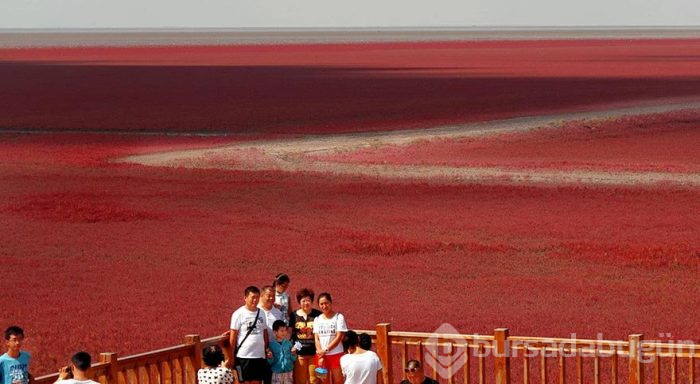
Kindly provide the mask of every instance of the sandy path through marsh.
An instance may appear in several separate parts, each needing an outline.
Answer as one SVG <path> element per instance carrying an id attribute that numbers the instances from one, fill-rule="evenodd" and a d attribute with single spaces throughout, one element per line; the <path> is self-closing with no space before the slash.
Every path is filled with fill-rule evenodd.
<path id="1" fill-rule="evenodd" d="M 243 170 L 249 171 L 276 170 L 291 172 L 316 172 L 340 175 L 358 175 L 382 179 L 399 179 L 448 183 L 552 184 L 632 185 L 665 183 L 695 187 L 700 186 L 700 174 L 692 173 L 637 172 L 611 171 L 507 169 L 495 167 L 458 167 L 431 165 L 374 165 L 339 163 L 310 158 L 308 154 L 324 154 L 357 150 L 362 148 L 392 145 L 407 145 L 420 141 L 459 138 L 509 132 L 519 132 L 545 127 L 555 129 L 564 122 L 612 119 L 634 115 L 644 115 L 691 109 L 700 109 L 700 102 L 682 102 L 647 106 L 518 118 L 412 130 L 324 135 L 309 135 L 284 139 L 251 141 L 204 149 L 173 151 L 126 157 L 117 161 L 153 166 Z"/>

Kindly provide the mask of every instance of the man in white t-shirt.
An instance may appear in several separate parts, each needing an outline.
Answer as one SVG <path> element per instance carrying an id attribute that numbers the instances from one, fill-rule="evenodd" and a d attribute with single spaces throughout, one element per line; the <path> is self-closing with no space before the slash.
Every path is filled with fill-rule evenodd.
<path id="1" fill-rule="evenodd" d="M 53 384 L 100 384 L 88 378 L 88 371 L 91 366 L 91 356 L 86 352 L 78 352 L 71 357 L 71 366 L 66 366 L 59 369 L 59 379 Z"/>
<path id="2" fill-rule="evenodd" d="M 345 379 L 345 384 L 383 384 L 382 365 L 380 360 L 376 353 L 359 348 L 359 337 L 354 331 L 350 330 L 344 335 L 342 343 L 346 354 L 341 357 L 340 362 L 343 375 Z"/>
<path id="3" fill-rule="evenodd" d="M 265 315 L 268 328 L 268 336 L 269 340 L 274 340 L 274 334 L 272 328 L 272 326 L 276 320 L 281 320 L 286 321 L 282 312 L 278 309 L 274 307 L 275 299 L 275 288 L 269 285 L 265 286 L 261 289 L 261 295 L 260 300 L 258 307 L 263 311 Z"/>
<path id="4" fill-rule="evenodd" d="M 264 312 L 257 307 L 260 297 L 260 290 L 254 286 L 245 288 L 244 295 L 245 305 L 236 310 L 232 315 L 231 320 L 229 340 L 234 352 L 231 359 L 231 364 L 237 368 L 238 381 L 254 384 L 259 384 L 270 375 L 270 368 L 266 359 L 271 353 L 269 349 L 269 336 L 267 331 L 268 327 Z"/>

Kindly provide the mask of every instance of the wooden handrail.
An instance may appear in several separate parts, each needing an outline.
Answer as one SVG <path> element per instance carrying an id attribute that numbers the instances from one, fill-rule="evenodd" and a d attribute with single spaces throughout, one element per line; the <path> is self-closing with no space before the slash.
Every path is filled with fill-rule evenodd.
<path id="1" fill-rule="evenodd" d="M 482 382 L 492 375 L 494 383 L 511 384 L 511 360 L 517 359 L 524 365 L 519 376 L 525 384 L 547 380 L 548 370 L 558 367 L 559 382 L 567 382 L 567 365 L 564 353 L 574 357 L 576 382 L 600 382 L 601 368 L 600 361 L 602 356 L 610 360 L 610 378 L 613 383 L 618 384 L 618 358 L 627 359 L 628 384 L 645 384 L 645 370 L 643 366 L 649 357 L 654 357 L 653 369 L 645 369 L 657 379 L 661 374 L 659 357 L 670 359 L 671 379 L 677 378 L 679 359 L 688 359 L 687 371 L 690 378 L 695 376 L 694 362 L 700 355 L 700 346 L 692 344 L 679 344 L 644 341 L 642 335 L 631 335 L 627 341 L 509 336 L 508 329 L 496 329 L 493 335 L 432 334 L 428 333 L 391 331 L 391 324 L 383 323 L 377 325 L 375 330 L 356 330 L 371 336 L 383 365 L 383 376 L 386 384 L 398 383 L 403 373 L 403 366 L 409 359 L 416 359 L 428 368 L 432 368 L 432 376 L 439 378 L 450 384 L 458 382 L 455 375 L 460 375 L 463 383 Z M 92 371 L 101 384 L 195 384 L 197 371 L 202 365 L 201 352 L 204 347 L 225 342 L 228 338 L 223 335 L 202 339 L 197 335 L 187 335 L 183 344 L 125 357 L 118 357 L 116 353 L 102 353 L 98 362 L 93 364 Z M 425 358 L 428 352 L 437 354 L 439 348 L 446 348 L 446 357 L 459 357 L 443 370 L 431 366 Z M 57 373 L 38 377 L 35 384 L 51 384 L 57 379 Z M 592 381 L 584 370 L 586 359 L 593 362 Z M 486 373 L 487 359 L 492 359 L 493 373 Z M 552 357 L 557 356 L 558 363 L 548 362 L 545 355 Z M 395 368 L 401 368 L 397 377 Z M 456 353 L 461 347 L 464 353 Z"/>

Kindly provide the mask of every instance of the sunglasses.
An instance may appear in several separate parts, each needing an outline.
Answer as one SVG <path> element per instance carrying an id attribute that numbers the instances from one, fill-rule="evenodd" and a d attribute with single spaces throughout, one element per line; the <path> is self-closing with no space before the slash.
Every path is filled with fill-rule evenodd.
<path id="1" fill-rule="evenodd" d="M 418 371 L 420 369 L 418 368 L 415 367 L 411 368 L 406 368 L 405 371 L 407 373 L 414 373 Z"/>

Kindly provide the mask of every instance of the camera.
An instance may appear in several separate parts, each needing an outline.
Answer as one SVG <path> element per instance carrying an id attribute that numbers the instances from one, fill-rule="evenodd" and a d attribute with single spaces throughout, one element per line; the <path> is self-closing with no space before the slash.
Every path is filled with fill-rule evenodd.
<path id="1" fill-rule="evenodd" d="M 73 376 L 72 368 L 70 365 L 66 367 L 67 379 L 71 379 L 75 376 Z"/>

